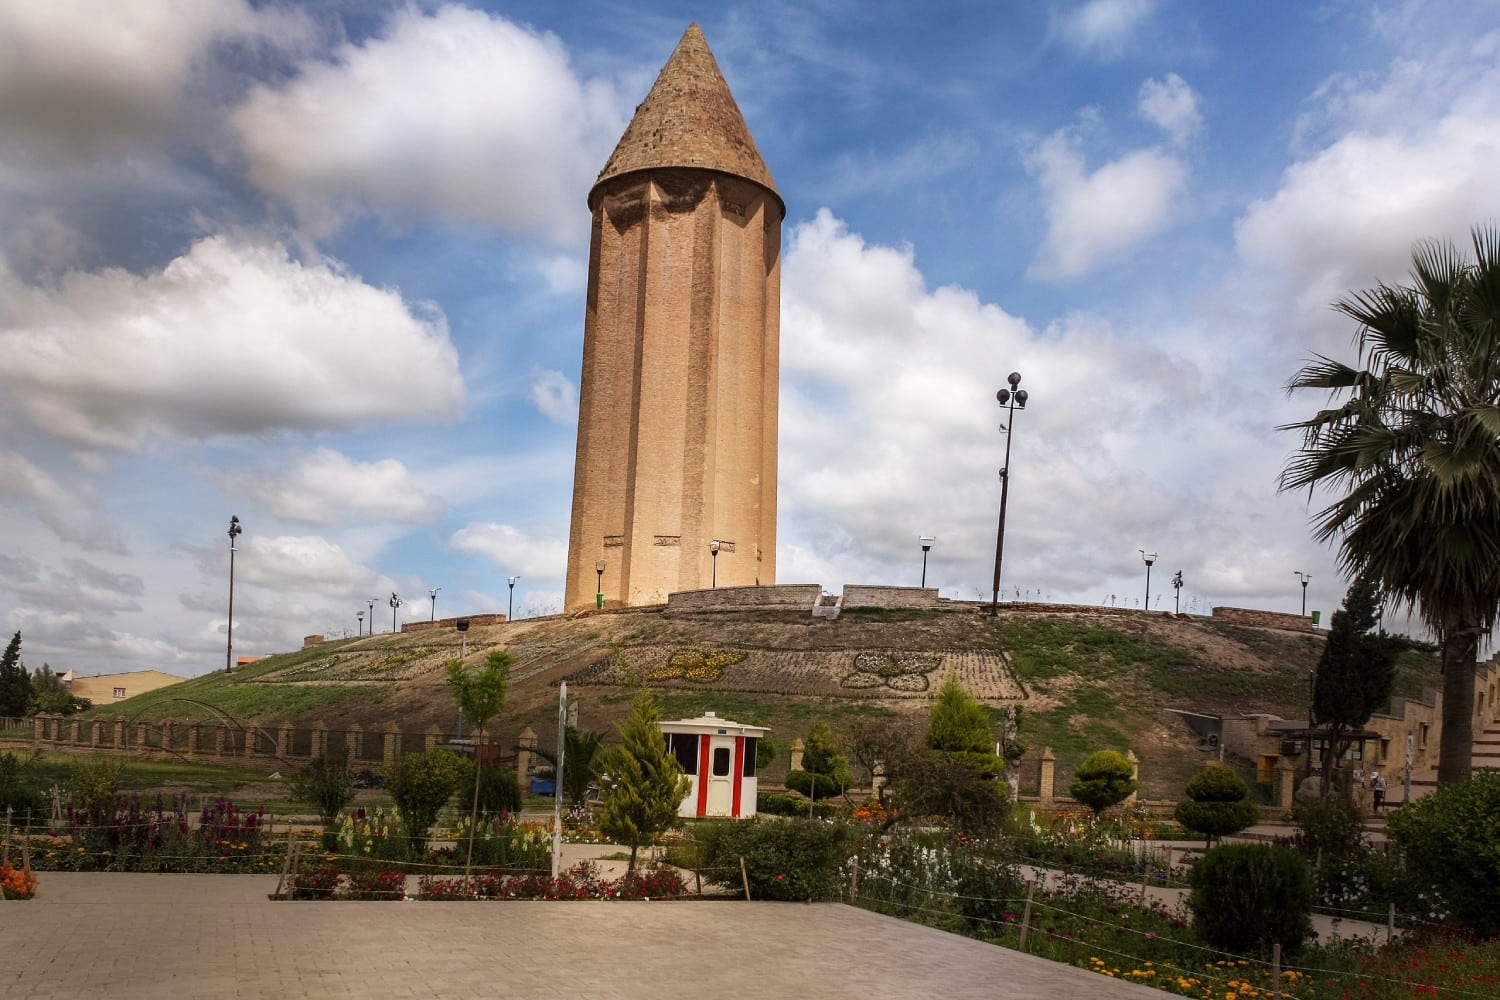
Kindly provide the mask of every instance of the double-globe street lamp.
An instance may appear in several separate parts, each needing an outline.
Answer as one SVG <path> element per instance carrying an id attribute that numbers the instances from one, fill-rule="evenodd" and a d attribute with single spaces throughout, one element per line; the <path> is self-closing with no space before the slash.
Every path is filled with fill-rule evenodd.
<path id="1" fill-rule="evenodd" d="M 397 630 L 396 626 L 397 618 L 397 610 L 403 603 L 400 597 L 394 592 L 390 595 L 389 604 L 392 610 L 392 633 L 394 634 Z"/>
<path id="2" fill-rule="evenodd" d="M 235 542 L 237 538 L 243 531 L 238 517 L 232 515 L 228 531 L 230 560 L 228 614 L 226 642 L 226 673 L 232 673 L 232 639 L 233 617 L 234 578 L 234 568 L 235 554 L 237 550 Z"/>
<path id="3" fill-rule="evenodd" d="M 997 391 L 996 398 L 999 404 L 1008 410 L 1007 422 L 999 429 L 1006 434 L 1006 444 L 1004 464 L 999 473 L 1002 485 L 998 524 L 991 615 L 998 615 L 998 597 L 1000 586 L 1008 490 L 1008 475 L 1014 414 L 1017 407 L 1024 410 L 1029 396 L 1028 391 L 1017 388 L 1023 376 L 1014 371 L 1007 376 L 1008 387 Z"/>

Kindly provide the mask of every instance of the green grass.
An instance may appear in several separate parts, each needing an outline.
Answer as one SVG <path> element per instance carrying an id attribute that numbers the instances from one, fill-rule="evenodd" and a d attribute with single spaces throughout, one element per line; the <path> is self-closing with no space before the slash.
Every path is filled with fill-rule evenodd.
<path id="1" fill-rule="evenodd" d="M 1033 620 L 1013 622 L 1005 628 L 1002 639 L 1018 678 L 1024 682 L 1043 682 L 1069 674 L 1091 677 L 1109 677 L 1133 666 L 1144 665 L 1156 670 L 1180 670 L 1192 664 L 1192 656 L 1181 649 L 1161 646 L 1120 630 L 1059 618 L 1041 618 Z"/>

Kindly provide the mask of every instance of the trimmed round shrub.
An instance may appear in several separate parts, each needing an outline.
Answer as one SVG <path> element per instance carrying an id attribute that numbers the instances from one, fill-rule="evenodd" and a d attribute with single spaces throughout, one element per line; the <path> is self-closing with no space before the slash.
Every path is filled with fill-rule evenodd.
<path id="1" fill-rule="evenodd" d="M 1194 802 L 1239 802 L 1245 800 L 1249 793 L 1248 786 L 1240 775 L 1231 768 L 1214 765 L 1202 769 L 1187 782 L 1186 793 Z"/>
<path id="2" fill-rule="evenodd" d="M 1175 820 L 1187 830 L 1202 834 L 1211 842 L 1213 838 L 1240 831 L 1254 824 L 1260 816 L 1258 810 L 1253 804 L 1243 801 L 1250 790 L 1240 775 L 1230 768 L 1215 765 L 1203 769 L 1186 784 L 1189 800 L 1180 801 L 1173 812 Z"/>
<path id="3" fill-rule="evenodd" d="M 1500 772 L 1480 772 L 1458 784 L 1443 787 L 1390 815 L 1387 825 L 1388 835 L 1400 846 L 1411 868 L 1434 884 L 1454 915 L 1470 931 L 1481 938 L 1500 934 L 1500 910 L 1494 895 L 1500 880 Z"/>
<path id="4" fill-rule="evenodd" d="M 1137 789 L 1138 781 L 1132 777 L 1133 766 L 1124 755 L 1114 750 L 1099 750 L 1087 756 L 1075 771 L 1075 776 L 1069 787 L 1070 795 L 1077 801 L 1088 807 L 1096 816 L 1104 810 L 1123 801 Z"/>
<path id="5" fill-rule="evenodd" d="M 1292 850 L 1278 845 L 1230 844 L 1211 848 L 1192 868 L 1190 903 L 1195 933 L 1210 946 L 1238 954 L 1266 954 L 1279 942 L 1285 956 L 1296 955 L 1312 932 L 1311 914 L 1314 901 L 1313 881 L 1306 860 Z"/>
<path id="6" fill-rule="evenodd" d="M 479 811 L 481 816 L 494 817 L 503 814 L 515 815 L 520 813 L 522 806 L 522 795 L 518 779 L 513 771 L 501 766 L 492 766 L 481 770 L 479 778 Z"/>
<path id="7" fill-rule="evenodd" d="M 839 776 L 818 773 L 802 770 L 788 771 L 784 781 L 786 787 L 801 794 L 821 801 L 840 796 L 848 789 L 853 782 L 840 780 Z"/>

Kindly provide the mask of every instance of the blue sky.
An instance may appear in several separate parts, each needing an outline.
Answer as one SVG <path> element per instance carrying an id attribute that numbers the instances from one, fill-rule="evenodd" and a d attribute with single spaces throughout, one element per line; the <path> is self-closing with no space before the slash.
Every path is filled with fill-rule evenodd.
<path id="1" fill-rule="evenodd" d="M 1500 7 L 1454 2 L 1212 4 L 1142 0 L 1041 3 L 269 3 L 139 0 L 102 9 L 86 0 L 13 0 L 0 8 L 0 628 L 23 631 L 26 662 L 89 673 L 152 668 L 193 675 L 223 666 L 229 515 L 244 523 L 236 565 L 236 653 L 294 649 L 305 634 L 352 632 L 371 597 L 381 631 L 399 591 L 402 618 L 452 614 L 504 610 L 512 574 L 518 615 L 560 607 L 571 489 L 591 182 L 689 21 L 699 21 L 789 208 L 784 231 L 779 580 L 916 584 L 920 534 L 936 535 L 927 578 L 956 599 L 988 594 L 1003 442 L 993 392 L 1017 369 L 1032 403 L 1016 424 L 1006 551 L 1007 595 L 1136 607 L 1146 590 L 1140 549 L 1158 553 L 1150 603 L 1171 607 L 1170 573 L 1185 572 L 1184 611 L 1222 604 L 1297 611 L 1297 570 L 1312 573 L 1309 607 L 1332 611 L 1344 592 L 1332 550 L 1310 539 L 1307 497 L 1277 495 L 1276 477 L 1296 439 L 1273 429 L 1318 405 L 1280 390 L 1313 351 L 1348 357 L 1353 330 L 1328 305 L 1346 291 L 1404 278 L 1411 244 L 1500 219 Z"/>

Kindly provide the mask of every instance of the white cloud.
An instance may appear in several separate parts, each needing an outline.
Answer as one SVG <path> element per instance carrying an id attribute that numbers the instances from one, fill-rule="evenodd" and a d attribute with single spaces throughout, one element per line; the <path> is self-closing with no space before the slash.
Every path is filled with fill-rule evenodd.
<path id="1" fill-rule="evenodd" d="M 382 578 L 377 573 L 356 563 L 337 545 L 320 536 L 283 536 L 261 537 L 246 534 L 238 541 L 241 553 L 236 563 L 236 579 L 249 583 L 348 599 L 348 595 L 364 592 Z"/>
<path id="2" fill-rule="evenodd" d="M 588 230 L 582 196 L 624 125 L 609 87 L 577 79 L 559 40 L 475 10 L 447 4 L 429 15 L 410 5 L 394 13 L 380 38 L 342 47 L 331 61 L 307 61 L 284 87 L 258 86 L 231 117 L 249 159 L 250 178 L 261 188 L 288 201 L 306 223 L 325 229 L 333 229 L 346 214 L 363 210 L 400 221 L 426 215 L 573 242 Z"/>
<path id="3" fill-rule="evenodd" d="M 566 564 L 567 546 L 565 541 L 557 538 L 531 536 L 512 526 L 492 523 L 470 523 L 455 533 L 448 544 L 456 550 L 481 555 L 502 572 L 542 580 L 556 580 Z"/>
<path id="4" fill-rule="evenodd" d="M 1286 560 L 1304 536 L 1299 503 L 1275 496 L 1275 474 L 1285 449 L 1269 430 L 1275 420 L 1238 380 L 1260 374 L 1236 370 L 1232 359 L 1208 350 L 1196 361 L 1178 351 L 1182 330 L 1122 330 L 1096 317 L 1070 316 L 1043 331 L 958 287 L 927 288 L 908 251 L 867 244 L 825 210 L 790 233 L 783 271 L 783 363 L 777 579 L 836 586 L 870 579 L 916 583 L 922 532 L 937 535 L 928 577 L 952 596 L 973 598 L 990 574 L 1004 442 L 994 393 L 1010 370 L 1020 371 L 1031 403 L 1015 416 L 1005 578 L 1007 590 L 1052 587 L 1059 596 L 1135 594 L 1136 547 L 1161 548 L 1162 563 L 1185 564 L 1199 595 L 1211 584 L 1220 603 L 1263 590 L 1263 574 L 1236 577 L 1235 567 Z"/>
<path id="5" fill-rule="evenodd" d="M 1046 209 L 1049 230 L 1028 274 L 1044 280 L 1072 280 L 1083 276 L 1104 262 L 1161 232 L 1171 221 L 1175 202 L 1186 186 L 1189 170 L 1182 161 L 1158 149 L 1144 149 L 1131 152 L 1088 172 L 1077 134 L 1065 128 L 1046 139 L 1031 153 L 1026 165 L 1038 178 Z"/>
<path id="6" fill-rule="evenodd" d="M 1235 226 L 1236 245 L 1245 269 L 1238 280 L 1254 283 L 1266 307 L 1292 319 L 1275 327 L 1283 338 L 1297 342 L 1303 351 L 1346 353 L 1354 330 L 1328 308 L 1329 302 L 1379 281 L 1405 283 L 1413 244 L 1426 239 L 1449 239 L 1465 244 L 1470 227 L 1500 218 L 1500 186 L 1495 185 L 1495 165 L 1500 159 L 1500 74 L 1490 61 L 1485 85 L 1473 90 L 1474 79 L 1454 73 L 1451 93 L 1435 93 L 1433 80 L 1414 76 L 1403 63 L 1363 91 L 1344 88 L 1320 97 L 1337 108 L 1341 126 L 1323 145 L 1286 168 L 1275 193 L 1250 203 Z M 1393 107 L 1424 108 L 1423 115 L 1395 115 Z"/>
<path id="7" fill-rule="evenodd" d="M 39 428 L 63 440 L 93 447 L 136 448 L 153 433 L 198 437 L 224 433 L 257 434 L 283 429 L 303 431 L 339 430 L 402 419 L 448 417 L 460 411 L 466 393 L 442 316 L 420 315 L 394 291 L 368 286 L 332 262 L 297 262 L 278 244 L 257 244 L 220 236 L 201 240 L 161 271 L 142 277 L 118 269 L 69 275 L 57 288 L 28 287 L 0 272 L 0 348 L 7 360 L 0 379 L 11 399 Z"/>
<path id="8" fill-rule="evenodd" d="M 549 419 L 561 424 L 575 424 L 578 416 L 578 402 L 577 389 L 569 379 L 560 372 L 548 370 L 541 372 L 534 378 L 529 390 L 529 397 L 539 412 Z"/>
<path id="9" fill-rule="evenodd" d="M 1061 17 L 1058 27 L 1059 35 L 1075 48 L 1107 57 L 1117 56 L 1123 52 L 1139 27 L 1153 11 L 1156 5 L 1155 0 L 1089 0 Z"/>
<path id="10" fill-rule="evenodd" d="M 235 39 L 260 39 L 287 44 L 306 36 L 307 22 L 299 13 L 273 5 L 258 10 L 245 0 L 136 0 L 102 7 L 92 0 L 21 0 L 0 5 L 0 133 L 46 154 L 68 156 L 116 148 L 155 135 L 168 127 L 185 96 L 184 82 L 212 43 Z"/>
<path id="11" fill-rule="evenodd" d="M 1138 107 L 1141 114 L 1167 132 L 1176 145 L 1184 145 L 1197 135 L 1204 123 L 1198 108 L 1198 94 L 1176 73 L 1168 73 L 1164 78 L 1145 80 L 1140 89 Z"/>
<path id="12" fill-rule="evenodd" d="M 42 504 L 54 504 L 64 501 L 68 495 L 63 486 L 52 476 L 19 453 L 12 450 L 0 450 L 0 494 L 8 494 L 32 500 Z"/>
<path id="13" fill-rule="evenodd" d="M 416 523 L 431 521 L 443 515 L 443 501 L 424 492 L 413 481 L 404 464 L 392 458 L 373 462 L 358 462 L 332 449 L 321 448 L 299 456 L 290 468 L 281 473 L 268 469 L 228 477 L 233 488 L 265 505 L 277 517 L 310 524 L 329 525 L 371 520 Z"/>

